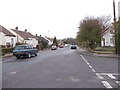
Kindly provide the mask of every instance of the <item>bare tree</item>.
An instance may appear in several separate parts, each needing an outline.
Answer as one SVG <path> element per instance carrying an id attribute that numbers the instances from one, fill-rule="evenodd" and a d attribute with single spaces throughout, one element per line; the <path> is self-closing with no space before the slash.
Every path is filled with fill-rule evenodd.
<path id="1" fill-rule="evenodd" d="M 111 25 L 111 16 L 101 16 L 103 17 L 98 17 L 97 19 L 101 28 L 100 33 L 101 37 L 110 29 Z"/>

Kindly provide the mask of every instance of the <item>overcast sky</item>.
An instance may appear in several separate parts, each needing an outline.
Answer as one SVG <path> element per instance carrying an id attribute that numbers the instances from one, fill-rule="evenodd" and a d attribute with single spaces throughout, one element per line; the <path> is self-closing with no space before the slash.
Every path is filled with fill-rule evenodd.
<path id="1" fill-rule="evenodd" d="M 34 35 L 36 34 L 44 36 L 54 37 L 55 36 L 59 39 L 70 37 L 75 37 L 78 30 L 79 24 L 81 20 L 82 20 L 87 16 L 94 16 L 113 15 L 113 0 L 0 0 L 0 24 L 3 26 L 8 29 L 12 28 L 14 29 L 17 25 L 19 29 L 20 30 L 24 31 L 22 30 L 26 29 Z M 117 5 L 119 0 L 115 0 L 116 2 L 116 15 L 118 12 L 118 7 Z"/>

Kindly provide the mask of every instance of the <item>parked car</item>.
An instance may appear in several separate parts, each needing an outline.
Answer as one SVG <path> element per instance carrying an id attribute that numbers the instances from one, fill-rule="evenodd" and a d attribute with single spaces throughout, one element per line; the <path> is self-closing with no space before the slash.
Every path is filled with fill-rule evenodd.
<path id="1" fill-rule="evenodd" d="M 69 44 L 65 44 L 65 47 L 69 47 Z"/>
<path id="2" fill-rule="evenodd" d="M 71 49 L 77 49 L 77 47 L 75 43 L 71 44 Z"/>
<path id="3" fill-rule="evenodd" d="M 18 59 L 20 59 L 22 57 L 28 57 L 29 58 L 34 55 L 35 56 L 37 56 L 38 50 L 36 49 L 31 45 L 17 45 L 15 49 L 13 51 L 13 55 Z"/>
<path id="4" fill-rule="evenodd" d="M 60 45 L 59 48 L 63 48 L 64 46 L 65 45 Z"/>
<path id="5" fill-rule="evenodd" d="M 57 46 L 53 45 L 51 48 L 51 50 L 57 50 Z"/>

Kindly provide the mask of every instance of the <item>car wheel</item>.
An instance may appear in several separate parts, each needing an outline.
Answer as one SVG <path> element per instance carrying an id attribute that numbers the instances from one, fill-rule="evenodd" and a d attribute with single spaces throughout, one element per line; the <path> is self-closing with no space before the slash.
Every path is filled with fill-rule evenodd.
<path id="1" fill-rule="evenodd" d="M 20 56 L 16 56 L 17 59 L 20 59 Z"/>
<path id="2" fill-rule="evenodd" d="M 31 56 L 30 52 L 28 55 L 28 58 L 32 57 Z"/>
<path id="3" fill-rule="evenodd" d="M 35 56 L 37 56 L 37 53 L 35 53 Z"/>

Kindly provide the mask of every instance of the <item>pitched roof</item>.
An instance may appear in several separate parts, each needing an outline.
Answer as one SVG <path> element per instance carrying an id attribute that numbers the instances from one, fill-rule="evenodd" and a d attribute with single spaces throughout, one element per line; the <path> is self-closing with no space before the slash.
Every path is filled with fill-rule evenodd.
<path id="1" fill-rule="evenodd" d="M 15 35 L 13 34 L 8 30 L 2 26 L 0 24 L 0 31 L 2 32 L 7 36 L 14 36 L 15 38 Z"/>
<path id="2" fill-rule="evenodd" d="M 44 38 L 45 37 L 40 36 L 36 36 L 38 40 L 42 40 L 46 42 L 47 42 L 49 41 Z"/>
<path id="3" fill-rule="evenodd" d="M 50 38 L 46 36 L 44 37 L 51 41 L 53 41 L 53 38 Z"/>
<path id="4" fill-rule="evenodd" d="M 35 36 L 34 36 L 30 33 L 26 31 L 21 31 L 12 29 L 13 31 L 22 37 L 27 40 L 27 39 L 31 38 L 35 38 Z"/>

